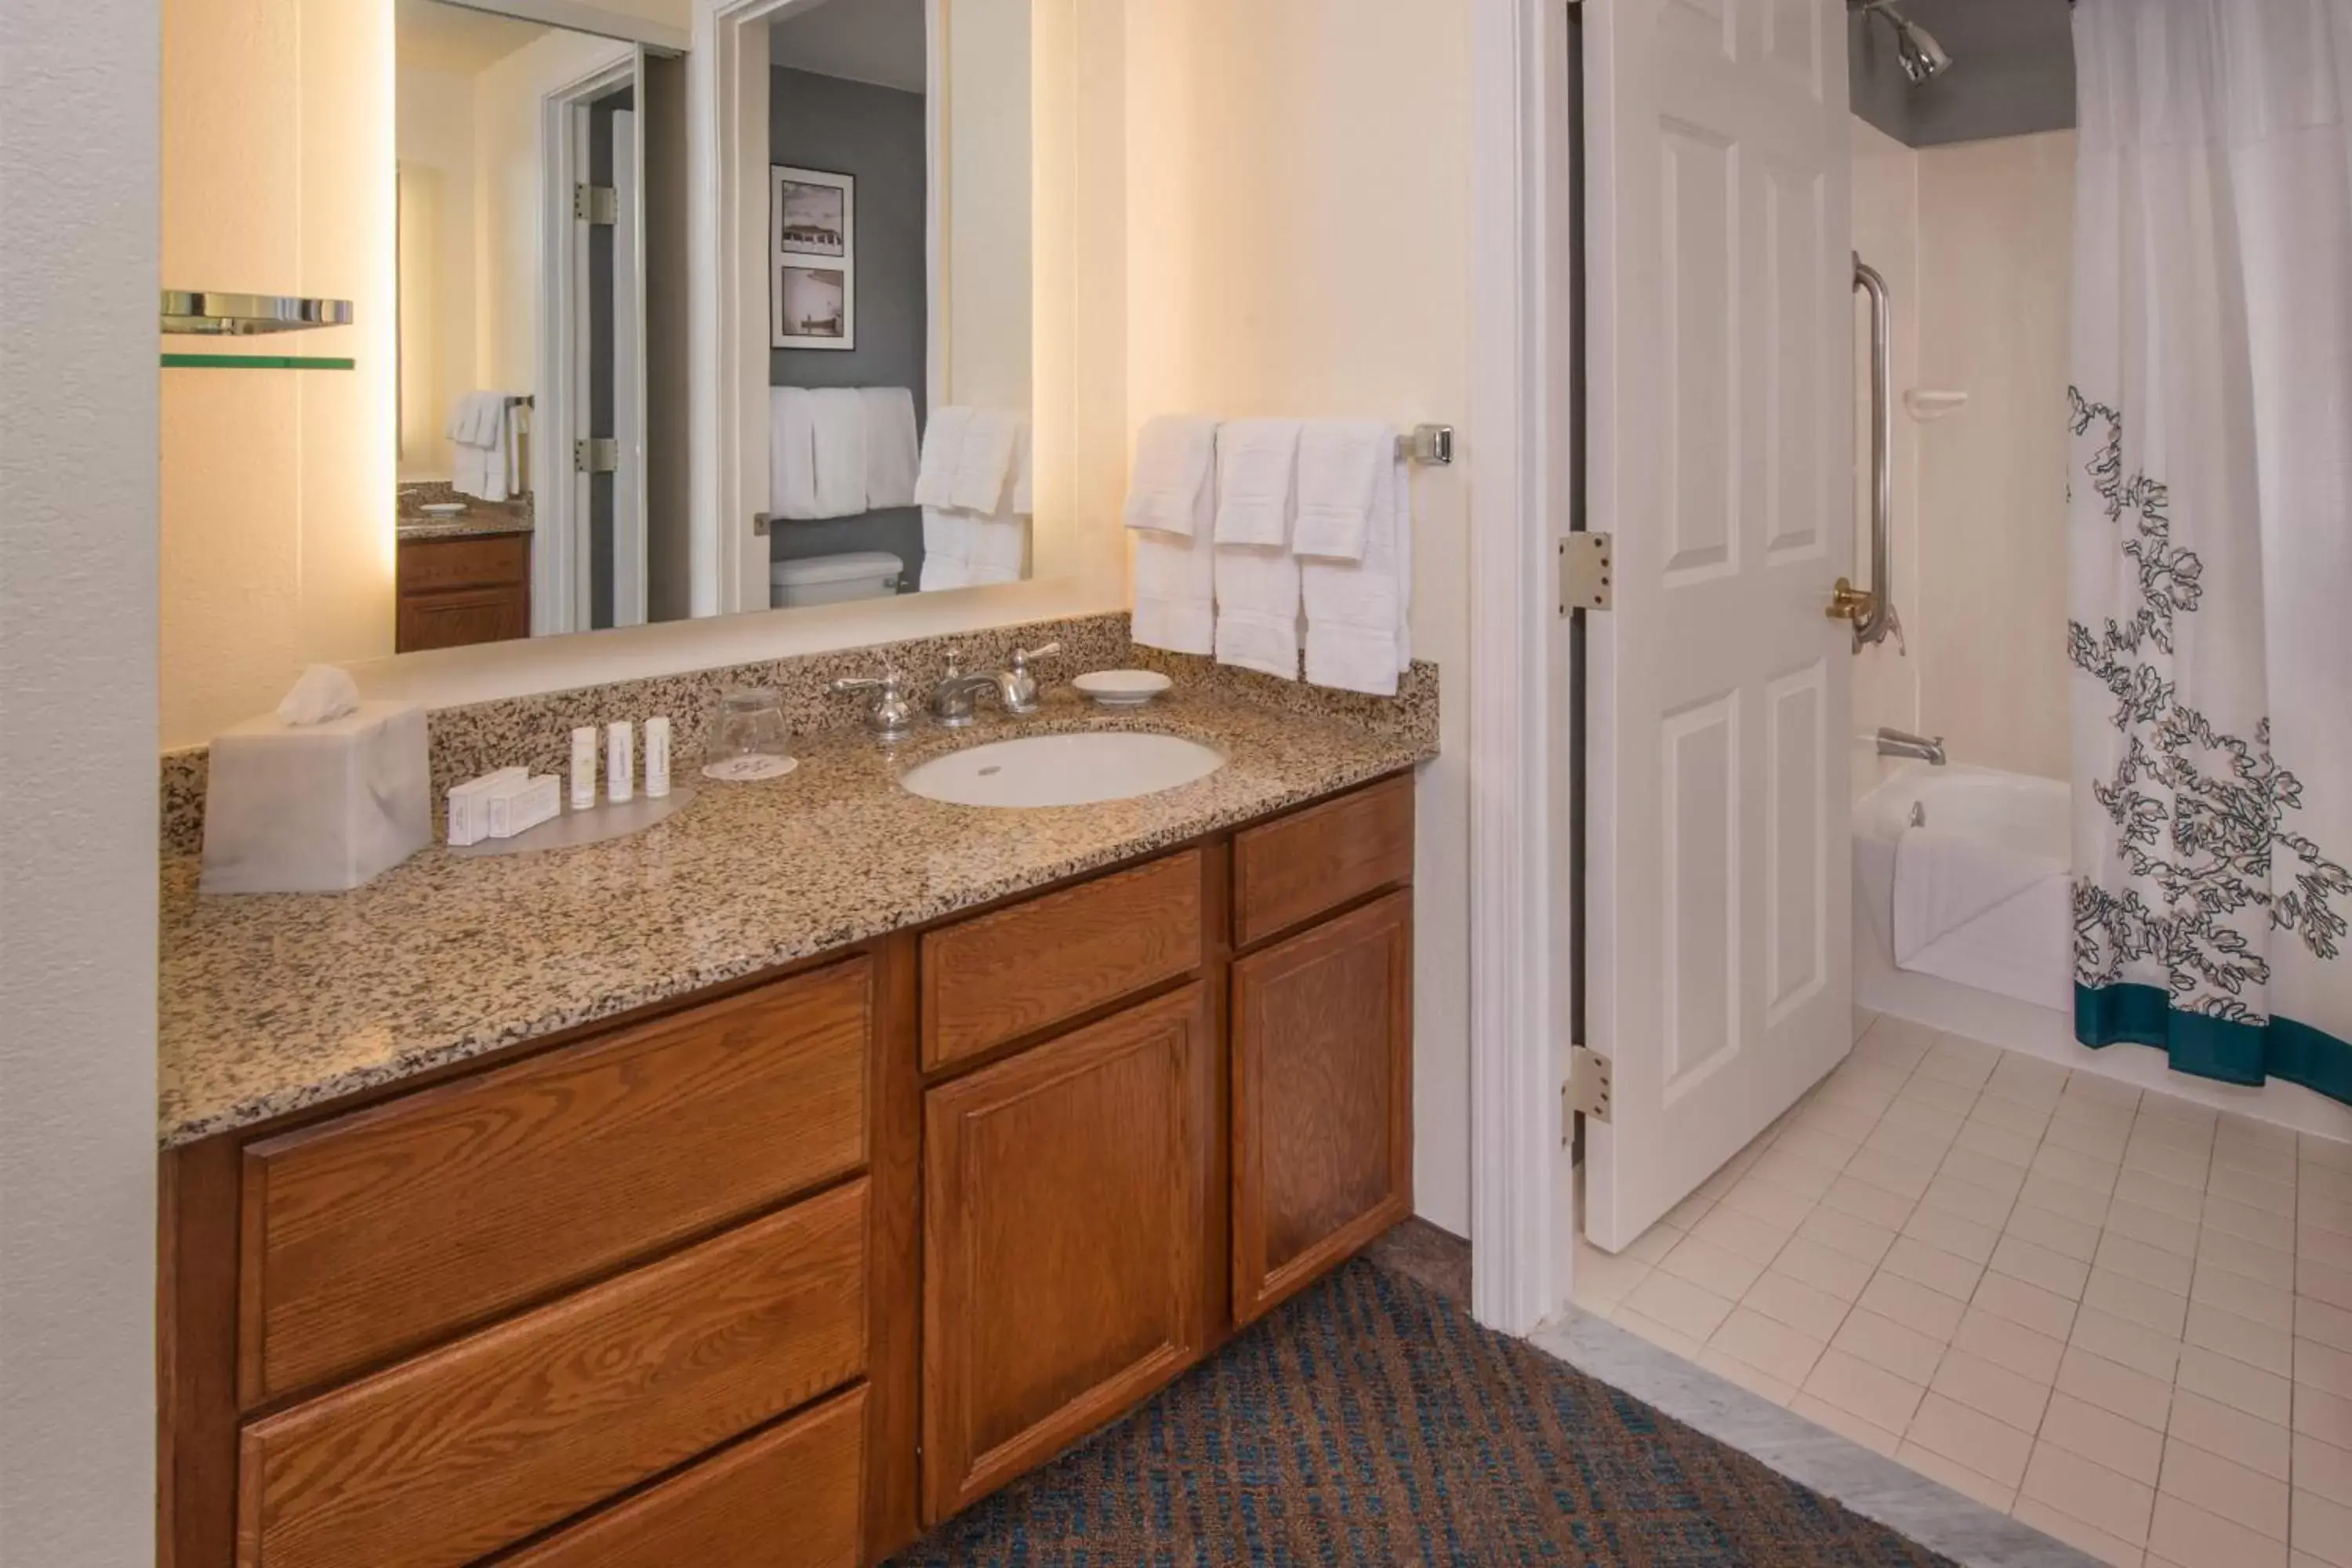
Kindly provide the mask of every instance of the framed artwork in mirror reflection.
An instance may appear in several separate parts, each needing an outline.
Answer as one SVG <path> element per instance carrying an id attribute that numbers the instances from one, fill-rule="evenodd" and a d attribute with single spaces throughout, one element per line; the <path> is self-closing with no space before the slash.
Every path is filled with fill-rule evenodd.
<path id="1" fill-rule="evenodd" d="M 856 224 L 854 175 L 772 164 L 771 247 L 772 347 L 849 351 L 856 347 Z"/>

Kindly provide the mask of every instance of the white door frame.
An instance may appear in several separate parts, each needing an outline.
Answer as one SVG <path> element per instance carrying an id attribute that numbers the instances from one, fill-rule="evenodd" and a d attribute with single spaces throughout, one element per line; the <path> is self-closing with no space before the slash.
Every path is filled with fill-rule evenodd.
<path id="1" fill-rule="evenodd" d="M 1574 1214 L 1560 1102 L 1571 1014 L 1569 711 L 1573 682 L 1566 620 L 1557 613 L 1557 538 L 1570 528 L 1570 328 L 1568 177 L 1571 155 L 1567 57 L 1570 0 L 1492 0 L 1471 7 L 1471 357 L 1466 455 L 1475 466 L 1470 498 L 1470 903 L 1471 1212 L 1474 1317 L 1489 1327 L 1525 1334 L 1568 1300 Z"/>
<path id="2" fill-rule="evenodd" d="M 588 478 L 572 470 L 572 443 L 587 434 L 586 375 L 587 250 L 583 226 L 573 215 L 573 190 L 588 170 L 585 105 L 638 79 L 642 48 L 542 94 L 540 132 L 541 189 L 540 265 L 542 281 L 538 388 L 533 410 L 531 456 L 535 519 L 532 543 L 532 636 L 585 631 L 589 625 Z"/>
<path id="3" fill-rule="evenodd" d="M 715 280 L 690 301 L 692 613 L 696 617 L 769 607 L 768 542 L 751 532 L 750 519 L 768 505 L 764 477 L 769 377 L 769 66 L 768 26 L 825 0 L 696 0 L 689 73 L 688 163 L 700 194 L 689 231 L 688 274 Z M 927 404 L 933 406 L 947 395 L 946 297 L 947 0 L 927 0 L 927 285 L 929 295 Z"/>
<path id="4" fill-rule="evenodd" d="M 614 432 L 620 442 L 614 485 L 613 551 L 613 626 L 645 625 L 648 617 L 646 425 L 646 343 L 645 270 L 644 123 L 641 105 L 614 115 L 612 154 L 618 208 L 614 237 Z M 645 82 L 644 50 L 638 52 L 636 81 Z"/>

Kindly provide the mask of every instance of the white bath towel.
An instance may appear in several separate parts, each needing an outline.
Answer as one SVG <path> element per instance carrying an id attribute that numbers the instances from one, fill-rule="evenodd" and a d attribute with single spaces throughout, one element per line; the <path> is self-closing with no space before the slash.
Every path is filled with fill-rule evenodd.
<path id="1" fill-rule="evenodd" d="M 861 392 L 851 388 L 825 388 L 811 392 L 815 461 L 814 517 L 833 518 L 860 515 L 868 510 L 868 430 L 866 401 Z"/>
<path id="2" fill-rule="evenodd" d="M 953 505 L 954 482 L 971 412 L 967 406 L 947 405 L 932 407 L 923 434 L 914 503 L 926 508 L 944 509 Z"/>
<path id="3" fill-rule="evenodd" d="M 1928 827 L 1906 828 L 1897 845 L 1894 896 L 1895 960 L 1905 967 L 1939 940 L 2039 883 L 2067 872 L 2065 864 L 1981 837 L 1966 836 Z"/>
<path id="4" fill-rule="evenodd" d="M 1213 531 L 1217 424 L 1213 420 L 1195 416 L 1160 416 L 1147 422 L 1139 433 L 1123 514 L 1126 527 L 1182 537 L 1205 536 Z"/>
<path id="5" fill-rule="evenodd" d="M 523 489 L 514 399 L 507 393 L 478 390 L 460 395 L 445 425 L 445 434 L 452 443 L 452 488 L 464 495 L 491 502 L 503 502 Z"/>
<path id="6" fill-rule="evenodd" d="M 905 387 L 876 387 L 862 389 L 866 422 L 866 509 L 875 510 L 914 506 L 919 459 L 913 394 Z"/>
<path id="7" fill-rule="evenodd" d="M 1378 495 L 1395 459 L 1396 437 L 1389 425 L 1367 421 L 1308 421 L 1301 430 L 1298 448 L 1294 552 L 1300 556 L 1347 562 L 1363 561 Z"/>
<path id="8" fill-rule="evenodd" d="M 968 586 L 972 583 L 971 571 L 965 555 L 971 546 L 967 515 L 942 509 L 926 507 L 923 511 L 924 558 L 919 582 L 920 591 L 932 592 Z"/>
<path id="9" fill-rule="evenodd" d="M 1218 494 L 1215 536 L 1219 543 L 1290 549 L 1300 425 L 1297 420 L 1243 420 L 1223 423 L 1217 434 Z"/>
<path id="10" fill-rule="evenodd" d="M 949 502 L 958 509 L 991 517 L 1009 509 L 1022 422 L 1013 415 L 992 409 L 973 409 L 966 422 Z"/>
<path id="11" fill-rule="evenodd" d="M 769 447 L 770 480 L 769 509 L 772 516 L 784 521 L 819 518 L 816 473 L 815 405 L 809 390 L 796 387 L 772 387 Z"/>
<path id="12" fill-rule="evenodd" d="M 1312 684 L 1383 696 L 1394 696 L 1399 676 L 1411 663 L 1412 520 L 1409 473 L 1405 463 L 1394 454 L 1393 437 L 1376 470 L 1360 561 L 1310 558 L 1299 563 L 1307 623 L 1306 673 Z"/>
<path id="13" fill-rule="evenodd" d="M 1145 646 L 1206 657 L 1214 653 L 1215 605 L 1214 487 L 1215 421 L 1187 416 L 1162 416 L 1147 423 L 1140 435 L 1124 515 L 1127 526 L 1134 531 L 1132 566 L 1132 637 Z"/>

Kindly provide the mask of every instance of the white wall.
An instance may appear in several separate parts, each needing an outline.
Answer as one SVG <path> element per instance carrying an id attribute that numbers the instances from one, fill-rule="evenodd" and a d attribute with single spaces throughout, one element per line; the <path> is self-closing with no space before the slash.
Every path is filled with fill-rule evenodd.
<path id="1" fill-rule="evenodd" d="M 1891 764 L 1877 756 L 1873 738 L 1882 725 L 1921 732 L 1920 679 L 1925 627 L 1919 601 L 1919 425 L 1898 410 L 1895 422 L 1893 541 L 1895 561 L 1895 603 L 1906 639 L 1901 647 L 1892 639 L 1855 655 L 1853 718 L 1855 734 L 1852 784 L 1856 797 L 1879 783 Z M 1886 279 L 1889 289 L 1894 394 L 1918 385 L 1920 300 L 1918 272 L 1918 153 L 1858 117 L 1852 121 L 1853 184 L 1852 209 L 1854 250 Z M 1855 582 L 1871 583 L 1871 449 L 1869 307 L 1858 293 L 1853 300 L 1855 415 Z"/>
<path id="2" fill-rule="evenodd" d="M 2074 133 L 2067 131 L 1925 150 L 1920 155 L 1921 376 L 1933 386 L 1968 391 L 1970 401 L 1962 412 L 1923 428 L 1920 444 L 1921 610 L 1930 635 L 1922 668 L 1921 705 L 1928 725 L 1948 734 L 1956 760 L 2063 780 L 2069 773 L 2068 560 L 2065 542 Z"/>
<path id="3" fill-rule="evenodd" d="M 452 453 L 443 431 L 456 400 L 477 387 L 476 258 L 477 224 L 474 79 L 454 72 L 404 65 L 396 72 L 396 149 L 400 168 L 400 334 L 401 480 L 447 479 L 452 474 Z"/>
<path id="4" fill-rule="evenodd" d="M 1129 419 L 1137 425 L 1157 413 L 1372 416 L 1398 424 L 1464 418 L 1468 385 L 1468 176 L 1470 126 L 1467 5 L 1459 0 L 1356 0 L 1343 8 L 1314 0 L 1131 0 L 1127 9 Z M 1422 773 L 1416 880 L 1416 1191 L 1423 1215 L 1461 1235 L 1469 1225 L 1467 776 L 1467 491 L 1477 477 L 1473 453 L 1463 466 L 1415 474 L 1414 651 L 1444 668 L 1443 757 Z"/>
<path id="5" fill-rule="evenodd" d="M 2062 132 L 1913 151 L 1856 120 L 1853 218 L 1856 248 L 1888 278 L 1894 302 L 1895 390 L 1965 391 L 1969 400 L 1960 411 L 1922 425 L 1898 407 L 1895 424 L 1895 599 L 1906 633 L 1907 653 L 1890 642 L 1860 656 L 1855 671 L 1856 792 L 1868 789 L 1885 771 L 1865 738 L 1881 723 L 1945 737 L 1953 761 L 2061 779 L 2069 775 L 2065 427 L 2072 254 L 2074 132 Z M 1867 422 L 1858 424 L 1856 500 L 1867 518 Z M 1865 318 L 1857 300 L 1857 420 L 1867 375 Z M 1867 530 L 1858 530 L 1858 580 L 1867 580 Z"/>
<path id="6" fill-rule="evenodd" d="M 948 402 L 974 406 L 1029 410 L 1033 403 L 1034 289 L 1033 48 L 1031 0 L 953 0 L 948 8 L 944 163 L 948 184 L 946 237 Z"/>
<path id="7" fill-rule="evenodd" d="M 0 1563 L 67 1568 L 127 1568 L 153 1562 L 155 1212 L 156 502 L 158 111 L 156 13 L 147 0 L 79 0 L 79 4 L 10 6 L 0 63 L 0 765 L 10 784 L 0 827 Z"/>

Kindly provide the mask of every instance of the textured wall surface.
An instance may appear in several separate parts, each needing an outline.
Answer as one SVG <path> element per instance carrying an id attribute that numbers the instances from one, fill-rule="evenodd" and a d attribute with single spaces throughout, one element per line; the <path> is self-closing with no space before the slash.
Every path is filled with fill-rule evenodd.
<path id="1" fill-rule="evenodd" d="M 11 0 L 0 68 L 0 760 L 10 784 L 0 826 L 0 1562 L 72 1568 L 133 1568 L 153 1562 L 157 364 L 158 34 L 152 0 Z"/>

